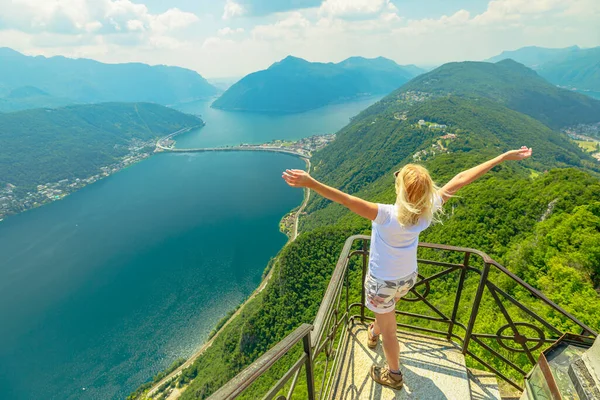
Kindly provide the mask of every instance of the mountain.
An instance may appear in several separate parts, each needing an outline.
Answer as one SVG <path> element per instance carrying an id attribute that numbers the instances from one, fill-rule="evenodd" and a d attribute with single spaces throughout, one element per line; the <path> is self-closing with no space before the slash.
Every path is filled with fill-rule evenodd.
<path id="1" fill-rule="evenodd" d="M 107 64 L 87 59 L 72 59 L 59 56 L 47 58 L 43 56 L 27 56 L 8 48 L 0 48 L 0 111 L 12 111 L 28 108 L 81 103 L 116 102 L 151 102 L 165 105 L 211 97 L 219 91 L 193 70 L 162 65 L 154 66 L 139 63 Z M 26 100 L 10 97 L 11 92 L 24 87 L 33 87 L 39 91 L 38 95 L 30 92 Z"/>
<path id="2" fill-rule="evenodd" d="M 55 109 L 36 109 L 0 114 L 0 190 L 7 184 L 11 184 L 22 190 L 34 190 L 36 185 L 78 178 L 83 179 L 102 172 L 100 168 L 119 162 L 121 158 L 131 153 L 130 147 L 141 147 L 151 141 L 183 128 L 195 126 L 202 124 L 201 119 L 159 105 L 147 103 L 104 103 L 91 105 L 78 105 Z M 147 151 L 154 150 L 151 146 Z"/>
<path id="3" fill-rule="evenodd" d="M 498 55 L 485 60 L 486 62 L 495 63 L 506 59 L 510 59 L 534 69 L 558 57 L 566 55 L 581 49 L 577 46 L 573 46 L 564 48 L 546 48 L 534 46 L 529 46 L 511 51 L 504 51 Z"/>
<path id="4" fill-rule="evenodd" d="M 511 59 L 536 70 L 538 74 L 554 84 L 580 90 L 584 93 L 597 98 L 600 94 L 600 47 L 582 49 L 576 46 L 558 49 L 534 47 L 526 47 L 513 51 L 506 51 L 499 55 L 488 59 L 489 62 L 495 62 L 507 59 Z"/>
<path id="5" fill-rule="evenodd" d="M 533 158 L 524 161 L 503 163 L 447 201 L 442 220 L 421 234 L 420 241 L 481 249 L 589 326 L 600 326 L 600 299 L 594 289 L 600 281 L 600 253 L 596 244 L 600 239 L 600 166 L 561 134 L 523 111 L 539 110 L 538 116 L 547 122 L 549 113 L 561 113 L 561 105 L 568 106 L 573 113 L 588 118 L 587 111 L 579 112 L 575 107 L 587 107 L 581 97 L 548 84 L 534 72 L 513 61 L 497 63 L 453 63 L 416 78 L 357 115 L 349 124 L 338 132 L 335 141 L 312 156 L 312 175 L 325 183 L 374 202 L 393 203 L 395 199 L 393 171 L 411 161 L 427 166 L 436 182 L 443 184 L 459 172 L 510 149 L 524 145 L 533 146 Z M 370 234 L 371 222 L 313 194 L 300 221 L 301 233 L 297 239 L 289 243 L 267 267 L 273 276 L 259 296 L 250 301 L 203 353 L 169 385 L 163 385 L 160 396 L 167 397 L 174 386 L 183 392 L 181 400 L 206 398 L 302 323 L 310 323 L 315 317 L 345 239 L 352 234 Z M 433 282 L 427 300 L 442 310 L 452 311 L 458 276 L 449 275 Z M 559 323 L 555 310 L 540 308 L 533 298 L 508 280 L 491 273 L 494 284 L 544 318 Z M 245 398 L 261 398 L 297 360 L 299 351 L 279 361 L 277 370 L 264 375 L 244 393 Z M 481 304 L 476 325 L 477 332 L 495 333 L 506 320 L 488 293 Z M 350 303 L 360 302 L 362 270 L 356 258 L 349 262 Z M 478 346 L 469 349 L 513 380 L 523 379 L 518 373 Z M 527 371 L 531 366 L 526 357 L 505 350 L 496 342 L 491 347 Z M 478 279 L 466 279 L 462 291 L 466 299 L 474 299 Z M 428 313 L 429 309 L 423 304 L 402 302 L 403 311 Z M 446 252 L 432 253 L 439 261 L 454 262 Z M 439 330 L 439 323 L 419 321 L 418 326 Z M 127 399 L 143 399 L 147 385 Z M 422 275 L 432 276 L 424 263 L 419 266 Z M 470 367 L 476 366 L 472 359 L 467 358 Z M 538 103 L 524 107 L 527 100 Z M 521 315 L 513 308 L 511 315 Z"/>
<path id="6" fill-rule="evenodd" d="M 600 92 L 600 47 L 588 49 L 580 49 L 557 57 L 543 64 L 537 69 L 538 73 L 549 81 L 558 85 L 592 91 L 596 92 Z"/>
<path id="7" fill-rule="evenodd" d="M 37 108 L 55 108 L 69 105 L 74 101 L 64 98 L 52 96 L 48 93 L 38 88 L 31 86 L 21 86 L 8 91 L 5 97 L 0 97 L 0 111 L 9 112 Z"/>
<path id="8" fill-rule="evenodd" d="M 414 77 L 420 70 L 414 66 L 403 67 L 388 59 L 381 57 L 370 59 L 359 57 L 351 57 L 339 63 L 315 63 L 291 56 L 273 64 L 268 69 L 249 74 L 228 89 L 213 103 L 212 107 L 227 110 L 285 113 L 300 112 L 316 108 L 333 103 L 353 99 L 361 96 L 388 93 Z"/>
<path id="9" fill-rule="evenodd" d="M 456 95 L 472 98 L 488 98 L 499 102 L 511 109 L 528 115 L 555 129 L 580 123 L 594 123 L 600 121 L 600 101 L 588 97 L 571 91 L 555 87 L 532 70 L 512 60 L 508 59 L 494 64 L 482 62 L 470 62 L 448 63 L 430 72 L 417 77 L 399 89 L 397 93 L 422 92 L 432 96 Z"/>

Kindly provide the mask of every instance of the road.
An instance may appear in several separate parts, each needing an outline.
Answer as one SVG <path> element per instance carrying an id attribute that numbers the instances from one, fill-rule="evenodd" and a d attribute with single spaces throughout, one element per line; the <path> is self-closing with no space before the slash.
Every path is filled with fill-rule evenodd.
<path id="1" fill-rule="evenodd" d="M 309 200 L 310 194 L 310 189 L 306 188 L 305 191 L 305 197 L 303 202 L 301 206 L 297 212 L 296 213 L 294 220 L 294 232 L 291 241 L 293 241 L 297 238 L 298 234 L 299 217 L 304 210 Z M 305 161 L 307 165 L 307 172 L 311 173 L 310 172 L 311 166 L 310 159 L 305 157 Z"/>

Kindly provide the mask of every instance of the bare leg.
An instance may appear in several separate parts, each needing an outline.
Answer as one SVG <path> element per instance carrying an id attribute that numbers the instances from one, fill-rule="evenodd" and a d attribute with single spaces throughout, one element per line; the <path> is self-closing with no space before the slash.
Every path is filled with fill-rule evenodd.
<path id="1" fill-rule="evenodd" d="M 373 323 L 373 331 L 372 333 L 376 336 L 380 334 L 381 332 L 378 322 L 377 317 Z"/>
<path id="2" fill-rule="evenodd" d="M 399 371 L 399 344 L 397 336 L 397 329 L 395 311 L 383 314 L 376 314 L 376 320 L 374 327 L 375 334 L 382 333 L 383 347 L 387 362 L 387 363 L 391 371 Z"/>

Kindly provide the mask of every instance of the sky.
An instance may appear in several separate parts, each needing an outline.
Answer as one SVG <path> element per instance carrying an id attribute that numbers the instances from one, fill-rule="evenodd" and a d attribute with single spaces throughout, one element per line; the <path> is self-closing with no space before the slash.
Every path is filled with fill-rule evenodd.
<path id="1" fill-rule="evenodd" d="M 9 47 L 28 55 L 62 55 L 75 58 L 90 58 L 105 62 L 139 62 L 180 66 L 195 70 L 207 78 L 239 77 L 263 69 L 289 55 L 321 62 L 338 62 L 350 56 L 376 57 L 383 56 L 402 64 L 432 66 L 451 61 L 483 60 L 506 50 L 513 50 L 524 46 L 561 47 L 576 45 L 583 47 L 600 46 L 600 0 L 168 0 L 0 0 L 0 47 Z"/>

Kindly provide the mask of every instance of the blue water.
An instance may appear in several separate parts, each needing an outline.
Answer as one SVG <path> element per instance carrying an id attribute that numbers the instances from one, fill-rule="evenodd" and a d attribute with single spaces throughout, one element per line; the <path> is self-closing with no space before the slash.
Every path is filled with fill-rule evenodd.
<path id="1" fill-rule="evenodd" d="M 160 154 L 87 187 L 63 200 L 7 219 L 0 224 L 0 399 L 120 399 L 179 357 L 189 356 L 201 345 L 216 322 L 228 311 L 236 306 L 256 288 L 267 263 L 286 242 L 286 237 L 278 231 L 278 222 L 283 215 L 301 202 L 302 192 L 286 186 L 279 176 L 284 168 L 305 168 L 302 161 L 289 155 L 249 153 L 226 153 Z M 347 123 L 350 117 L 377 99 L 339 105 L 290 116 L 272 116 L 211 110 L 205 102 L 181 106 L 184 111 L 201 114 L 207 123 L 205 127 L 178 138 L 178 147 L 231 145 L 243 142 L 258 143 L 278 138 L 293 139 L 320 133 L 333 133 Z"/>

